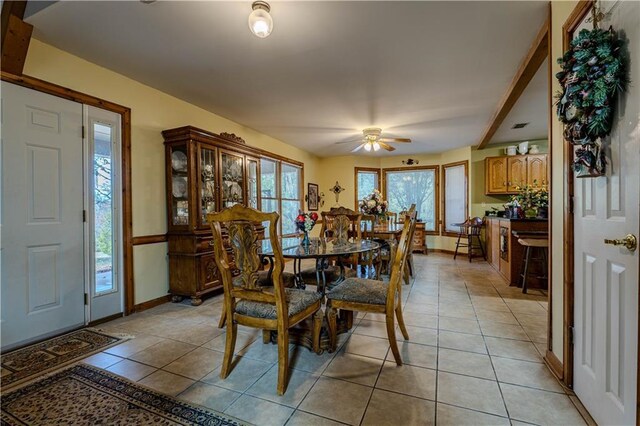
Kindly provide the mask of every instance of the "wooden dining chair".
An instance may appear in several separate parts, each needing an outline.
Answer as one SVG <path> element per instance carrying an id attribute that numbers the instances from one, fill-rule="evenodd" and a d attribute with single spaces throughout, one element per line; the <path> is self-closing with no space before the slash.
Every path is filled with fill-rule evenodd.
<path id="1" fill-rule="evenodd" d="M 398 223 L 398 213 L 394 212 L 389 212 L 389 211 L 385 213 L 386 219 L 388 221 L 391 223 Z"/>
<path id="2" fill-rule="evenodd" d="M 284 262 L 280 242 L 277 234 L 279 215 L 275 212 L 265 213 L 237 204 L 218 213 L 212 213 L 207 215 L 213 234 L 213 243 L 215 260 L 223 281 L 224 291 L 224 308 L 226 315 L 226 341 L 224 358 L 220 376 L 223 380 L 230 374 L 235 347 L 238 324 L 261 329 L 277 331 L 278 359 L 278 372 L 277 393 L 282 396 L 287 389 L 289 360 L 289 329 L 307 318 L 313 318 L 313 350 L 320 352 L 320 332 L 323 318 L 321 309 L 322 297 L 319 293 L 292 288 L 285 288 L 283 281 Z M 262 237 L 256 231 L 256 223 L 269 222 L 269 232 L 268 236 L 274 255 L 274 262 L 271 280 L 273 287 L 262 287 L 258 281 L 262 263 L 258 252 Z M 227 239 L 233 254 L 228 253 L 224 243 Z M 240 273 L 234 278 L 231 269 L 235 269 Z"/>
<path id="3" fill-rule="evenodd" d="M 358 260 L 359 267 L 367 271 L 367 274 L 371 274 L 371 271 L 374 271 L 374 275 L 371 276 L 367 275 L 367 278 L 372 278 L 379 279 L 381 266 L 381 250 L 379 248 L 371 251 L 360 253 Z M 367 215 L 363 214 L 361 218 L 362 239 L 375 240 L 374 231 L 376 220 L 375 215 Z"/>
<path id="4" fill-rule="evenodd" d="M 386 323 L 387 333 L 392 352 L 397 365 L 402 365 L 402 361 L 395 336 L 395 318 L 406 341 L 410 339 L 403 319 L 402 310 L 401 282 L 405 268 L 408 251 L 411 246 L 410 236 L 411 228 L 416 223 L 416 213 L 413 207 L 405 218 L 403 229 L 398 246 L 394 256 L 389 282 L 360 278 L 348 278 L 326 294 L 327 300 L 326 314 L 329 331 L 330 345 L 331 350 L 336 351 L 337 335 L 337 309 L 348 311 L 356 311 L 376 313 L 384 313 L 386 317 Z"/>
<path id="5" fill-rule="evenodd" d="M 321 237 L 331 238 L 336 242 L 346 242 L 350 239 L 359 239 L 362 237 L 361 224 L 361 214 L 345 207 L 338 207 L 327 211 L 321 212 L 322 223 L 320 233 Z M 340 268 L 336 265 L 337 259 L 322 259 L 331 264 L 321 272 L 324 276 L 322 283 L 318 282 L 318 265 L 314 268 L 303 269 L 300 274 L 305 284 L 318 285 L 334 282 L 340 274 Z M 357 267 L 357 254 L 348 259 L 339 259 L 343 266 Z M 345 271 L 347 276 L 357 275 L 354 269 L 349 268 Z"/>

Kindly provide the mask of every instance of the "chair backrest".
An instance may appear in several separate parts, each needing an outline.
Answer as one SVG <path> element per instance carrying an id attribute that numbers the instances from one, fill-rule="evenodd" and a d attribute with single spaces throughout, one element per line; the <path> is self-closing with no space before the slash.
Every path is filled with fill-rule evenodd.
<path id="1" fill-rule="evenodd" d="M 468 224 L 468 233 L 471 235 L 480 235 L 482 228 L 485 224 L 485 222 L 483 218 L 477 217 L 472 217 L 474 218 L 469 218 L 467 222 Z"/>
<path id="2" fill-rule="evenodd" d="M 403 230 L 396 250 L 392 258 L 390 279 L 388 288 L 387 299 L 387 309 L 395 307 L 395 299 L 396 293 L 400 294 L 401 288 L 401 281 L 403 278 L 408 255 L 412 245 L 412 229 L 415 229 L 417 217 L 417 213 L 415 209 L 415 205 L 412 205 L 404 218 L 403 225 Z"/>
<path id="3" fill-rule="evenodd" d="M 339 207 L 321 213 L 322 219 L 322 225 L 320 233 L 321 236 L 332 237 L 339 241 L 346 241 L 350 238 L 356 238 L 358 239 L 362 237 L 361 224 L 361 214 L 352 210 L 343 207 Z"/>
<path id="4" fill-rule="evenodd" d="M 372 238 L 375 225 L 376 221 L 376 217 L 374 215 L 370 215 L 362 214 L 361 217 L 361 229 L 363 238 Z"/>
<path id="5" fill-rule="evenodd" d="M 230 304 L 232 313 L 235 309 L 235 298 L 269 303 L 276 305 L 276 313 L 279 318 L 286 318 L 287 307 L 282 275 L 284 264 L 280 242 L 277 235 L 277 223 L 280 217 L 276 212 L 266 213 L 237 204 L 218 213 L 211 213 L 206 216 L 212 230 L 214 253 L 217 266 L 221 274 L 224 288 L 225 302 Z M 258 272 L 263 268 L 258 249 L 264 240 L 269 240 L 271 250 L 274 255 L 274 263 L 272 273 L 273 288 L 258 286 Z M 269 235 L 265 237 L 256 233 L 256 224 L 268 222 Z M 224 243 L 227 238 L 233 254 L 233 261 L 227 250 Z M 234 278 L 231 267 L 233 263 L 239 275 Z"/>
<path id="6" fill-rule="evenodd" d="M 398 223 L 398 213 L 392 212 L 386 212 L 385 215 L 387 220 L 391 221 L 393 223 Z"/>

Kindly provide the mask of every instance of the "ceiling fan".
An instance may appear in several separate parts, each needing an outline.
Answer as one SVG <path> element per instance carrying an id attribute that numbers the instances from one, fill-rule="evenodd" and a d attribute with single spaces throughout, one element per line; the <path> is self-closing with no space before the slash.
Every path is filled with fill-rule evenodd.
<path id="1" fill-rule="evenodd" d="M 406 138 L 397 138 L 381 137 L 382 129 L 373 127 L 363 129 L 363 138 L 361 139 L 342 142 L 337 142 L 337 144 L 360 142 L 361 143 L 350 152 L 356 152 L 363 148 L 367 151 L 377 151 L 381 148 L 390 151 L 394 151 L 396 148 L 388 144 L 391 143 L 410 143 L 412 139 Z"/>

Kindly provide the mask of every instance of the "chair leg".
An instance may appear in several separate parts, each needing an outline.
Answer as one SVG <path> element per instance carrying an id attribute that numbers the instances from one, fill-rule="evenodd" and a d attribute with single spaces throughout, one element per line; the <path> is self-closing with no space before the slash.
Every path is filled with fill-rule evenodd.
<path id="1" fill-rule="evenodd" d="M 278 346 L 278 374 L 277 391 L 278 395 L 283 395 L 286 391 L 288 383 L 288 372 L 289 340 L 289 329 L 279 329 L 277 342 Z"/>
<path id="2" fill-rule="evenodd" d="M 408 265 L 405 265 L 405 267 L 403 273 L 403 278 L 405 286 L 410 284 L 410 274 Z"/>
<path id="3" fill-rule="evenodd" d="M 235 347 L 237 332 L 237 324 L 233 321 L 228 321 L 226 328 L 226 337 L 225 352 L 221 371 L 220 376 L 221 379 L 225 379 L 229 375 L 233 358 Z"/>
<path id="4" fill-rule="evenodd" d="M 467 238 L 467 239 L 468 259 L 470 263 L 472 262 L 473 250 L 472 239 L 472 235 L 468 235 Z"/>
<path id="5" fill-rule="evenodd" d="M 226 320 L 226 310 L 222 309 L 224 310 L 222 311 L 218 326 L 218 328 L 224 328 Z"/>
<path id="6" fill-rule="evenodd" d="M 403 315 L 401 302 L 399 302 L 395 310 L 395 312 L 400 329 L 405 340 L 409 340 L 409 335 L 405 325 Z"/>
<path id="7" fill-rule="evenodd" d="M 459 233 L 458 238 L 456 244 L 456 248 L 454 253 L 454 257 L 453 259 L 455 260 L 457 256 L 460 243 L 460 242 L 462 235 L 463 234 Z"/>
<path id="8" fill-rule="evenodd" d="M 478 234 L 477 238 L 480 249 L 483 257 L 485 261 L 487 260 L 486 253 L 482 244 L 482 242 L 479 235 Z"/>
<path id="9" fill-rule="evenodd" d="M 413 253 L 409 253 L 407 258 L 407 262 L 409 269 L 409 273 L 412 278 L 414 276 L 413 259 Z"/>
<path id="10" fill-rule="evenodd" d="M 337 345 L 337 320 L 336 315 L 337 317 L 336 309 L 330 306 L 327 306 L 326 311 L 326 315 L 328 328 L 329 340 L 329 352 L 332 353 L 336 351 Z"/>
<path id="11" fill-rule="evenodd" d="M 317 310 L 313 317 L 313 351 L 318 354 L 321 354 L 322 350 L 320 347 L 320 338 L 323 319 L 324 315 L 321 308 Z"/>
<path id="12" fill-rule="evenodd" d="M 262 330 L 263 342 L 263 344 L 267 344 L 271 342 L 271 330 Z"/>
<path id="13" fill-rule="evenodd" d="M 395 331 L 394 316 L 394 311 L 387 311 L 386 316 L 386 325 L 388 337 L 391 349 L 395 360 L 397 365 L 400 366 L 402 365 L 402 360 L 399 351 L 396 339 Z"/>

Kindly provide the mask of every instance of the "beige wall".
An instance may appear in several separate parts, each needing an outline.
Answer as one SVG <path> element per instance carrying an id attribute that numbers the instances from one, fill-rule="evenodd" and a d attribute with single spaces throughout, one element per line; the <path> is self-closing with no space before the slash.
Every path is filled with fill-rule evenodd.
<path id="1" fill-rule="evenodd" d="M 132 176 L 133 236 L 140 236 L 166 233 L 165 185 L 164 172 L 164 154 L 162 130 L 185 125 L 193 125 L 210 131 L 235 133 L 246 140 L 248 144 L 303 162 L 305 166 L 305 190 L 307 181 L 317 182 L 318 158 L 307 152 L 255 131 L 114 72 L 89 62 L 36 40 L 32 39 L 25 67 L 25 74 L 129 107 L 132 111 Z M 165 295 L 168 289 L 166 244 L 154 244 L 135 247 L 134 254 L 135 303 L 140 303 Z"/>
<path id="2" fill-rule="evenodd" d="M 564 270 L 563 235 L 563 215 L 565 195 L 564 189 L 563 168 L 564 159 L 563 146 L 562 123 L 554 117 L 552 121 L 550 150 L 552 159 L 551 168 L 551 218 L 552 222 L 551 237 L 551 272 L 552 294 L 552 349 L 558 360 L 563 361 L 563 292 Z M 578 2 L 572 1 L 553 1 L 551 5 L 552 25 L 551 29 L 552 39 L 551 43 L 552 69 L 552 76 L 561 70 L 555 59 L 563 55 L 562 39 L 563 35 L 562 27 Z M 552 93 L 560 91 L 561 87 L 555 78 L 552 78 Z M 550 110 L 555 114 L 555 107 Z"/>

